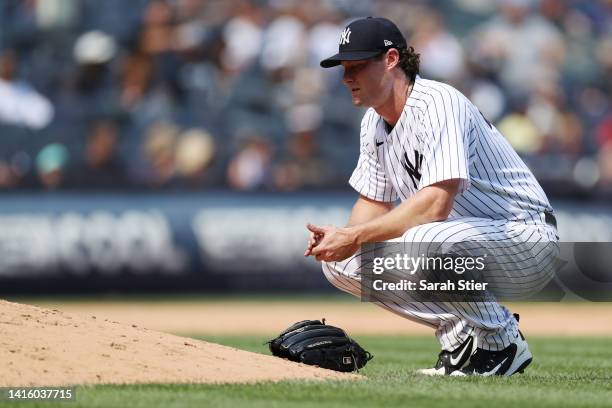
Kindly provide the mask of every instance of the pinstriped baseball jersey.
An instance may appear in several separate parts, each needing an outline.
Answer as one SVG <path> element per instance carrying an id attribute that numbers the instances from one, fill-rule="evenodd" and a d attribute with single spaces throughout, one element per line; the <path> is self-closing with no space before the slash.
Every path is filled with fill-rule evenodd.
<path id="1" fill-rule="evenodd" d="M 360 154 L 358 163 L 349 181 L 350 185 L 361 194 L 374 200 L 388 202 L 408 199 L 421 189 L 437 182 L 452 179 L 461 179 L 460 192 L 456 197 L 449 218 L 462 217 L 476 217 L 532 223 L 542 223 L 542 213 L 552 210 L 546 195 L 531 172 L 498 130 L 487 121 L 476 107 L 461 93 L 449 85 L 417 77 L 400 117 L 394 128 L 389 130 L 382 117 L 370 108 L 363 117 L 360 135 Z"/>

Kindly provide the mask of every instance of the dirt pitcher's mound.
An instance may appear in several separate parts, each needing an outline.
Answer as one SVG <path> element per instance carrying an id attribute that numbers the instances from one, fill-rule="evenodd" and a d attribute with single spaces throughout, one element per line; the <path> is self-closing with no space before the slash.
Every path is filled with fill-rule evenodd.
<path id="1" fill-rule="evenodd" d="M 299 379 L 356 379 L 362 376 L 340 373 L 206 342 L 180 337 L 90 316 L 86 317 L 71 316 L 58 311 L 4 301 L 0 300 L 0 386 L 43 386 L 106 383 L 122 384 L 129 383 L 242 383 Z"/>

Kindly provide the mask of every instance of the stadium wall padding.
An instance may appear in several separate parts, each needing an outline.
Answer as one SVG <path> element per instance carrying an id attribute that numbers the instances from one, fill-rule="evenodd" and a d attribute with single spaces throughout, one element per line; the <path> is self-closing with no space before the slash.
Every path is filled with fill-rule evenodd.
<path id="1" fill-rule="evenodd" d="M 139 194 L 115 193 L 111 194 L 45 193 L 4 195 L 0 201 L 0 293 L 33 293 L 119 291 L 171 291 L 194 290 L 232 292 L 331 290 L 315 260 L 302 257 L 307 238 L 306 223 L 344 225 L 356 196 L 351 193 L 297 193 L 275 194 L 210 191 L 205 193 Z M 612 206 L 566 201 L 554 201 L 553 205 L 556 210 L 561 241 L 599 241 L 612 242 Z"/>

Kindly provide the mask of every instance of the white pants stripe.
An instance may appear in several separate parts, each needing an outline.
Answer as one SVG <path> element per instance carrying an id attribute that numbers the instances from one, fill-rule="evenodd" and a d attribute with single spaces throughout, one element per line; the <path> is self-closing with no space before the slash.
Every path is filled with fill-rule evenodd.
<path id="1" fill-rule="evenodd" d="M 490 285 L 510 296 L 514 293 L 523 296 L 528 293 L 536 293 L 552 279 L 550 263 L 554 261 L 558 249 L 555 229 L 545 224 L 537 225 L 470 217 L 425 224 L 412 228 L 401 237 L 388 242 L 406 242 L 420 254 L 428 251 L 434 242 L 437 248 L 448 248 L 449 253 L 474 256 L 485 247 L 495 252 L 495 261 L 490 270 Z M 418 302 L 410 298 L 410 292 L 385 294 L 384 299 L 373 303 L 410 320 L 432 327 L 443 349 L 452 351 L 473 334 L 476 338 L 478 347 L 490 350 L 500 350 L 508 346 L 518 334 L 518 328 L 515 320 L 508 309 L 495 301 L 477 302 Z M 341 262 L 322 262 L 323 273 L 331 284 L 341 290 L 357 297 L 361 297 L 361 251 L 353 256 Z"/>

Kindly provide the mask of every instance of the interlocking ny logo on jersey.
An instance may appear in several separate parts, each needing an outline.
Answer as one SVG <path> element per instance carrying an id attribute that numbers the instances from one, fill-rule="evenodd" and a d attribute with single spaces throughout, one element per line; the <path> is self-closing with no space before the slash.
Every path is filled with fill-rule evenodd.
<path id="1" fill-rule="evenodd" d="M 414 164 L 409 160 L 407 152 L 404 152 L 404 156 L 402 161 L 402 165 L 408 173 L 413 183 L 415 190 L 418 184 L 417 181 L 420 181 L 421 177 L 421 173 L 420 171 L 423 159 L 423 155 L 416 150 L 414 150 Z"/>
<path id="2" fill-rule="evenodd" d="M 341 35 L 340 44 L 341 45 L 348 44 L 350 41 L 351 30 L 347 26 Z"/>

